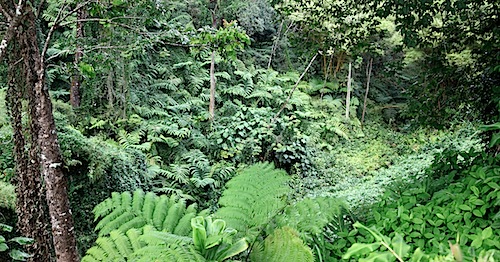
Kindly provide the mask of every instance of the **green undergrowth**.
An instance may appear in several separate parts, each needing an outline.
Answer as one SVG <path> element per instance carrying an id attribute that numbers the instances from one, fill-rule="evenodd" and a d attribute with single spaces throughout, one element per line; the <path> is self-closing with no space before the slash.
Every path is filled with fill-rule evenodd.
<path id="1" fill-rule="evenodd" d="M 482 143 L 475 126 L 470 123 L 464 124 L 447 131 L 425 130 L 417 130 L 405 133 L 396 131 L 372 122 L 371 126 L 365 127 L 363 137 L 340 143 L 330 152 L 321 152 L 316 159 L 323 173 L 316 177 L 306 177 L 299 184 L 299 191 L 306 192 L 305 195 L 313 195 L 332 196 L 345 199 L 352 209 L 356 210 L 360 207 L 374 203 L 384 194 L 386 187 L 402 181 L 409 182 L 423 177 L 438 155 L 446 149 L 458 152 L 481 151 Z"/>
<path id="2" fill-rule="evenodd" d="M 393 187 L 386 191 L 380 202 L 373 206 L 364 221 L 364 225 L 391 239 L 398 237 L 413 247 L 411 252 L 417 252 L 417 248 L 430 256 L 426 259 L 411 261 L 426 261 L 438 255 L 445 256 L 452 252 L 457 261 L 472 261 L 479 256 L 483 256 L 487 253 L 491 254 L 490 259 L 481 261 L 498 261 L 500 257 L 500 210 L 500 157 L 481 152 L 462 152 L 450 150 L 445 150 L 438 156 L 428 171 L 428 176 L 417 179 L 412 183 L 406 183 Z M 350 231 L 339 232 L 334 250 L 344 250 L 356 242 L 359 249 L 353 252 L 352 248 L 348 253 L 357 257 L 387 256 L 387 259 L 377 261 L 393 261 L 392 255 L 384 254 L 374 249 L 362 251 L 363 243 L 378 243 L 377 237 L 355 228 Z M 404 256 L 411 254 L 408 246 Z"/>

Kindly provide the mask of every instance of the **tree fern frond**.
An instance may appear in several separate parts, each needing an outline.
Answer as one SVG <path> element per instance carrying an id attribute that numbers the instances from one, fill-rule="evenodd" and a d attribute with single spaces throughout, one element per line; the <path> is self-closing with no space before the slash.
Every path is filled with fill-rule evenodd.
<path id="1" fill-rule="evenodd" d="M 219 201 L 221 207 L 214 216 L 224 219 L 229 226 L 237 230 L 239 234 L 247 232 L 251 229 L 261 227 L 268 224 L 271 219 L 286 206 L 286 198 L 290 191 L 288 183 L 290 179 L 283 170 L 275 169 L 273 165 L 268 163 L 259 163 L 246 168 L 240 172 L 227 183 L 227 187 Z M 253 238 L 249 240 L 253 243 Z"/>
<path id="2" fill-rule="evenodd" d="M 133 194 L 132 206 L 132 210 L 137 214 L 141 212 L 143 208 L 145 194 L 144 191 L 140 190 L 136 190 Z"/>
<path id="3" fill-rule="evenodd" d="M 316 198 L 306 198 L 292 205 L 286 207 L 282 215 L 277 217 L 276 221 L 279 226 L 288 226 L 293 228 L 302 234 L 306 234 L 308 239 L 313 235 L 320 234 L 324 231 L 324 227 L 331 222 L 335 222 L 337 225 L 337 221 L 342 220 L 346 213 L 347 207 L 341 200 L 329 197 L 320 197 Z M 336 229 L 340 230 L 342 229 L 338 228 Z"/>
<path id="4" fill-rule="evenodd" d="M 153 214 L 153 225 L 157 228 L 163 228 L 163 221 L 164 221 L 167 214 L 168 209 L 169 205 L 169 199 L 166 197 L 162 196 L 157 204 Z"/>
<path id="5" fill-rule="evenodd" d="M 168 210 L 168 214 L 164 221 L 163 222 L 162 226 L 165 231 L 169 232 L 173 232 L 179 221 L 182 217 L 184 215 L 185 207 L 186 206 L 184 201 L 180 200 L 179 202 L 171 206 Z"/>
<path id="6" fill-rule="evenodd" d="M 153 212 L 154 212 L 158 197 L 153 193 L 152 192 L 148 192 L 145 196 L 144 198 L 144 202 L 142 211 L 142 215 L 149 224 L 152 224 Z"/>
<path id="7" fill-rule="evenodd" d="M 312 251 L 307 245 L 305 245 L 298 235 L 296 231 L 288 227 L 284 227 L 275 230 L 274 232 L 265 239 L 262 250 L 257 249 L 253 249 L 250 257 L 252 261 L 257 261 L 276 262 L 280 261 L 295 262 L 314 262 L 314 257 Z"/>
<path id="8" fill-rule="evenodd" d="M 195 217 L 196 215 L 196 204 L 192 204 L 186 208 L 185 214 L 179 221 L 172 232 L 177 235 L 188 236 L 192 229 L 191 226 L 191 219 Z"/>
<path id="9" fill-rule="evenodd" d="M 146 225 L 152 226 L 158 231 L 166 231 L 172 233 L 179 223 L 186 223 L 184 216 L 191 217 L 197 213 L 195 205 L 191 205 L 187 209 L 185 200 L 173 195 L 169 197 L 164 195 L 158 196 L 151 192 L 146 194 L 141 190 L 137 190 L 132 194 L 125 192 L 121 194 L 113 193 L 111 198 L 107 199 L 98 205 L 94 210 L 97 219 L 102 218 L 96 226 L 96 230 L 99 230 L 98 235 L 104 237 L 114 230 L 118 230 L 123 233 L 128 232 L 132 229 L 142 228 Z M 187 234 L 191 231 L 184 226 L 181 226 L 178 231 Z"/>

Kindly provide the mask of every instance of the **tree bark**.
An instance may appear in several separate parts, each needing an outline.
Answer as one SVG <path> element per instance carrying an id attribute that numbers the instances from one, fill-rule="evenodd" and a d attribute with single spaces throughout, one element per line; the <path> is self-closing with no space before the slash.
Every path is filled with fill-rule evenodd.
<path id="1" fill-rule="evenodd" d="M 212 52 L 211 56 L 210 73 L 210 91 L 209 112 L 209 120 L 213 122 L 215 115 L 215 91 L 216 87 L 215 66 L 215 48 L 217 47 L 213 47 L 214 49 Z M 217 20 L 216 15 L 218 7 L 217 2 L 215 1 L 211 1 L 211 3 L 215 5 L 214 6 L 212 12 L 212 28 L 216 29 L 217 25 Z"/>
<path id="2" fill-rule="evenodd" d="M 39 47 L 37 32 L 38 25 L 31 4 L 25 4 L 20 11 L 19 6 L 15 6 L 15 13 L 22 16 L 20 26 L 16 26 L 15 37 L 5 35 L 3 40 L 10 39 L 7 45 L 11 44 L 14 50 L 19 50 L 19 61 L 14 62 L 9 68 L 15 71 L 8 72 L 14 76 L 12 84 L 16 89 L 11 88 L 10 97 L 11 101 L 10 106 L 13 117 L 13 121 L 17 167 L 19 190 L 18 188 L 20 206 L 18 208 L 21 230 L 29 236 L 33 234 L 38 241 L 34 248 L 37 252 L 32 261 L 51 261 L 50 256 L 45 244 L 51 239 L 43 231 L 45 226 L 43 206 L 47 202 L 52 229 L 52 236 L 57 261 L 66 262 L 79 261 L 76 244 L 67 190 L 68 181 L 63 172 L 62 158 L 58 142 L 49 94 L 45 84 L 45 67 Z M 25 144 L 20 116 L 21 104 L 20 95 L 13 90 L 18 91 L 24 89 L 28 97 L 30 121 L 31 148 L 28 158 L 24 150 Z M 42 200 L 42 176 L 46 186 L 46 197 Z M 22 64 L 19 70 L 13 65 Z M 1 2 L 3 8 L 5 3 Z"/>

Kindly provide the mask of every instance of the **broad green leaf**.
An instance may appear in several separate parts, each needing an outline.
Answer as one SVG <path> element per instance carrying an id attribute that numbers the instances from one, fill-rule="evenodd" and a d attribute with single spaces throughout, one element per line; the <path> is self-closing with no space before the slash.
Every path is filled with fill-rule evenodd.
<path id="1" fill-rule="evenodd" d="M 191 225 L 193 229 L 193 242 L 198 251 L 204 250 L 207 238 L 207 233 L 204 224 L 205 220 L 204 217 L 199 216 L 194 218 L 191 221 Z"/>
<path id="2" fill-rule="evenodd" d="M 365 226 L 358 222 L 355 222 L 354 227 L 361 228 L 365 229 L 366 230 L 371 234 L 374 236 L 377 241 L 383 241 L 387 243 L 389 242 L 389 239 L 385 236 L 382 235 L 378 230 L 369 228 Z"/>
<path id="3" fill-rule="evenodd" d="M 13 227 L 2 223 L 0 223 L 0 229 L 1 231 L 10 232 L 12 231 Z"/>
<path id="4" fill-rule="evenodd" d="M 377 242 L 377 243 L 366 244 L 362 243 L 354 243 L 347 251 L 343 256 L 342 258 L 344 259 L 348 259 L 352 256 L 358 256 L 367 254 L 374 251 L 379 248 L 381 244 Z"/>
<path id="5" fill-rule="evenodd" d="M 219 261 L 223 261 L 226 259 L 236 255 L 244 251 L 248 248 L 248 244 L 246 240 L 243 238 L 232 244 L 231 247 L 220 254 L 219 253 L 218 259 Z"/>
<path id="6" fill-rule="evenodd" d="M 9 256 L 14 259 L 16 260 L 25 261 L 33 255 L 31 255 L 29 254 L 19 250 L 15 249 L 9 252 Z"/>
<path id="7" fill-rule="evenodd" d="M 462 210 L 466 211 L 470 211 L 473 209 L 469 206 L 464 204 L 460 205 L 459 204 L 459 208 Z"/>
<path id="8" fill-rule="evenodd" d="M 396 254 L 397 254 L 402 258 L 406 257 L 411 247 L 404 242 L 403 236 L 398 233 L 397 232 L 392 240 L 392 247 Z"/>
<path id="9" fill-rule="evenodd" d="M 4 251 L 8 250 L 9 247 L 8 246 L 6 243 L 0 243 L 0 252 L 4 252 Z"/>
<path id="10" fill-rule="evenodd" d="M 366 258 L 361 258 L 357 261 L 362 262 L 386 262 L 393 261 L 393 254 L 388 251 L 384 252 L 378 252 L 370 253 L 370 255 Z"/>
<path id="11" fill-rule="evenodd" d="M 8 241 L 12 241 L 17 243 L 21 245 L 28 245 L 34 243 L 34 239 L 26 237 L 16 237 L 11 239 Z"/>
<path id="12" fill-rule="evenodd" d="M 412 222 L 419 225 L 422 224 L 424 221 L 420 218 L 415 218 L 411 221 L 414 221 Z"/>
<path id="13" fill-rule="evenodd" d="M 493 134 L 490 142 L 489 147 L 493 147 L 500 144 L 500 132 L 496 132 L 498 133 Z"/>
<path id="14" fill-rule="evenodd" d="M 471 186 L 470 188 L 477 197 L 479 197 L 479 193 L 480 195 L 479 190 L 479 189 L 475 186 Z"/>
<path id="15" fill-rule="evenodd" d="M 481 236 L 483 240 L 489 238 L 493 235 L 493 231 L 491 227 L 486 227 L 488 228 L 485 228 L 482 232 Z"/>
<path id="16" fill-rule="evenodd" d="M 475 216 L 480 217 L 484 216 L 483 215 L 482 212 L 478 209 L 474 209 L 472 212 Z"/>
<path id="17" fill-rule="evenodd" d="M 496 190 L 499 190 L 500 188 L 500 186 L 495 182 L 490 182 L 486 184 L 489 184 L 487 185 Z"/>
<path id="18" fill-rule="evenodd" d="M 418 262 L 423 261 L 421 260 L 425 258 L 425 255 L 420 248 L 417 248 L 414 253 L 412 257 L 411 258 L 410 262 Z"/>
<path id="19" fill-rule="evenodd" d="M 471 247 L 478 248 L 482 246 L 482 240 L 481 236 L 476 236 L 476 237 L 472 243 L 471 242 Z"/>

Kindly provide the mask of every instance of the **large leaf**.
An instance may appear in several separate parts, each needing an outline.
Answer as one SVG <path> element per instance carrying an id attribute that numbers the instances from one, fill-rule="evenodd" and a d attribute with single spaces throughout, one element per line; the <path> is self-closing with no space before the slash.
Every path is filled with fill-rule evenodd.
<path id="1" fill-rule="evenodd" d="M 376 250 L 382 245 L 378 242 L 376 243 L 367 244 L 361 243 L 354 243 L 347 251 L 342 257 L 344 259 L 348 259 L 352 256 L 356 256 L 365 255 L 370 253 Z"/>

